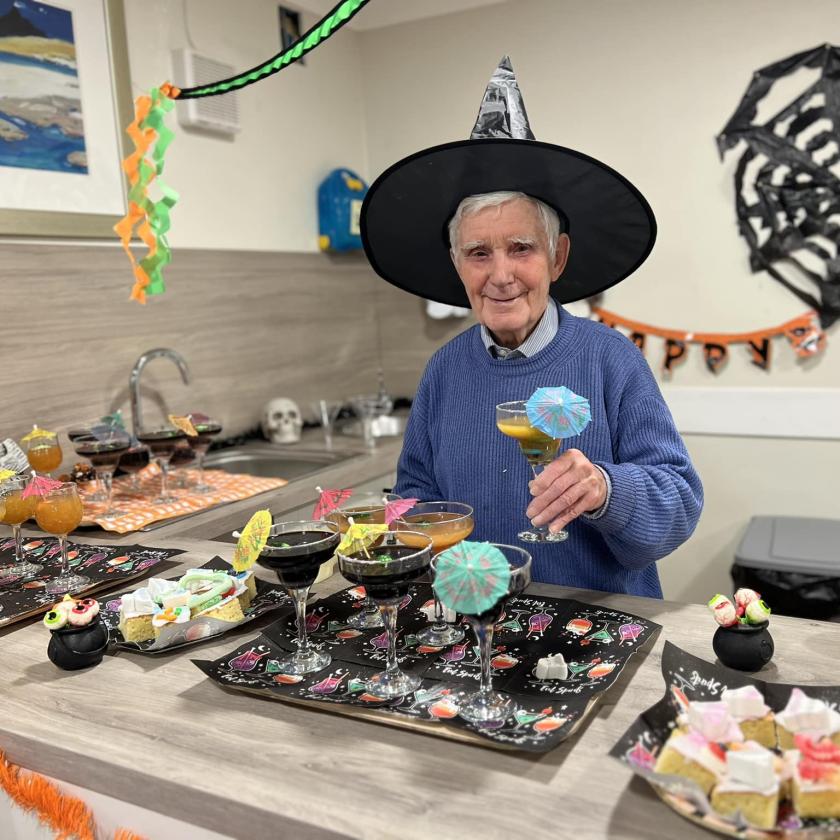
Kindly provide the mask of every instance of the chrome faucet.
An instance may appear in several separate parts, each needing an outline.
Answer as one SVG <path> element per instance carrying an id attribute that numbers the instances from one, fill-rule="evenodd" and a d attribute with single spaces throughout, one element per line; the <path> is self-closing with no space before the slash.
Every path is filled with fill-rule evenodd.
<path id="1" fill-rule="evenodd" d="M 144 353 L 138 358 L 133 367 L 129 379 L 129 389 L 133 431 L 136 436 L 142 429 L 142 419 L 140 395 L 140 380 L 143 369 L 150 361 L 158 357 L 166 357 L 176 364 L 180 371 L 184 384 L 189 384 L 190 379 L 189 368 L 184 358 L 177 352 L 168 348 L 155 348 Z"/>

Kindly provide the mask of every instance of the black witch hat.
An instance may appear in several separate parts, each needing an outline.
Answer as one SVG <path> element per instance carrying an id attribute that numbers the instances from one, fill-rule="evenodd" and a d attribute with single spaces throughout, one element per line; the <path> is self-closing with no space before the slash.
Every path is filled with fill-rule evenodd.
<path id="1" fill-rule="evenodd" d="M 561 280 L 550 287 L 552 296 L 562 303 L 586 298 L 613 286 L 631 274 L 648 257 L 656 237 L 654 213 L 641 193 L 624 177 L 605 164 L 577 151 L 534 140 L 509 57 L 504 57 L 490 80 L 470 139 L 431 147 L 401 160 L 382 173 L 370 187 L 361 210 L 361 234 L 366 255 L 377 274 L 394 285 L 419 296 L 450 305 L 469 306 L 468 298 L 449 255 L 448 224 L 463 197 L 497 191 L 518 191 L 536 197 L 555 209 L 572 241 L 570 255 Z"/>

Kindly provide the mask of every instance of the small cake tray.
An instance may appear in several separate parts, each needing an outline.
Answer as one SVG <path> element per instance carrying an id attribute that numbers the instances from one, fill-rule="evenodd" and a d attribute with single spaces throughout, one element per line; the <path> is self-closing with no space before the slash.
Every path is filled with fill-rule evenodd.
<path id="1" fill-rule="evenodd" d="M 615 683 L 630 657 L 651 642 L 661 627 L 648 619 L 572 600 L 523 594 L 509 599 L 497 627 L 492 660 L 494 688 L 511 697 L 516 710 L 497 726 L 476 726 L 457 716 L 459 703 L 478 688 L 479 661 L 472 631 L 468 626 L 464 642 L 445 648 L 427 648 L 417 643 L 416 632 L 429 624 L 423 611 L 433 599 L 430 585 L 419 583 L 413 586 L 400 607 L 398 655 L 402 669 L 422 678 L 422 688 L 405 697 L 388 700 L 367 692 L 365 680 L 385 667 L 387 641 L 382 629 L 359 631 L 349 627 L 347 620 L 360 606 L 365 590 L 356 586 L 318 601 L 309 610 L 307 622 L 312 642 L 332 655 L 331 666 L 305 677 L 284 674 L 279 661 L 295 648 L 294 618 L 290 614 L 264 629 L 263 634 L 215 661 L 192 660 L 208 677 L 222 687 L 493 748 L 546 752 L 576 732 Z M 567 680 L 537 680 L 533 672 L 540 657 L 562 651 L 572 671 Z"/>
<path id="2" fill-rule="evenodd" d="M 777 840 L 781 838 L 840 838 L 840 821 L 833 819 L 819 820 L 798 818 L 790 803 L 780 805 L 777 826 L 772 831 L 756 828 L 739 819 L 724 817 L 713 810 L 708 799 L 697 784 L 683 777 L 656 773 L 653 769 L 658 754 L 676 726 L 677 713 L 683 701 L 719 701 L 723 690 L 753 685 L 762 693 L 766 705 L 776 713 L 786 706 L 794 685 L 764 682 L 718 664 L 713 664 L 694 656 L 666 640 L 663 650 L 662 670 L 667 690 L 660 701 L 642 713 L 611 750 L 610 755 L 625 764 L 635 773 L 648 781 L 662 800 L 683 817 L 719 834 L 753 840 Z M 840 686 L 809 686 L 799 687 L 810 696 L 824 701 L 836 709 L 840 704 Z"/>
<path id="3" fill-rule="evenodd" d="M 158 564 L 184 552 L 180 549 L 151 548 L 143 546 L 101 546 L 72 542 L 67 546 L 71 570 L 90 578 L 90 583 L 72 594 L 87 597 L 125 582 L 145 576 Z M 24 540 L 25 558 L 43 566 L 42 570 L 33 577 L 20 579 L 12 577 L 0 578 L 0 628 L 43 614 L 62 599 L 64 595 L 48 595 L 45 590 L 46 583 L 60 574 L 61 564 L 58 540 L 44 536 Z M 0 543 L 0 568 L 14 564 L 14 540 L 4 538 Z"/>
<path id="4" fill-rule="evenodd" d="M 126 642 L 118 627 L 121 595 L 135 590 L 130 589 L 115 595 L 102 605 L 101 618 L 108 629 L 111 647 L 148 654 L 167 653 L 179 648 L 190 646 L 219 636 L 230 630 L 252 621 L 258 617 L 274 610 L 284 609 L 290 612 L 293 608 L 292 601 L 281 587 L 261 580 L 255 576 L 256 596 L 244 611 L 244 618 L 240 621 L 230 622 L 207 616 L 198 616 L 182 624 L 170 624 L 164 627 L 158 638 L 141 642 Z M 216 556 L 199 568 L 217 571 L 232 571 L 229 563 L 220 557 Z M 182 575 L 168 579 L 178 581 Z"/>

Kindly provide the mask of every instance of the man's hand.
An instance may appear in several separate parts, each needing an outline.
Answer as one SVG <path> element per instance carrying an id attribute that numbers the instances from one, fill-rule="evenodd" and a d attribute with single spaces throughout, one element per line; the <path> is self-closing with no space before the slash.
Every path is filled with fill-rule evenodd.
<path id="1" fill-rule="evenodd" d="M 578 449 L 571 449 L 563 453 L 544 469 L 540 475 L 529 483 L 529 487 L 533 498 L 525 513 L 534 526 L 548 525 L 552 534 L 560 530 L 583 513 L 597 511 L 606 501 L 607 487 L 603 473 Z"/>

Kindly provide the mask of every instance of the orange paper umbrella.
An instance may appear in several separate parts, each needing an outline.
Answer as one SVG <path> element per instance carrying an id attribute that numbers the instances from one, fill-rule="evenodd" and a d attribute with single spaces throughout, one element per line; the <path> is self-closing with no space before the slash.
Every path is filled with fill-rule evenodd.
<path id="1" fill-rule="evenodd" d="M 394 520 L 399 518 L 416 505 L 419 500 L 415 498 L 408 498 L 406 499 L 399 499 L 386 503 L 384 514 L 385 523 L 390 526 Z"/>
<path id="2" fill-rule="evenodd" d="M 267 542 L 272 524 L 271 513 L 267 510 L 261 510 L 254 513 L 254 514 L 240 533 L 234 554 L 232 564 L 235 571 L 242 572 L 253 566 Z"/>
<path id="3" fill-rule="evenodd" d="M 39 475 L 34 471 L 32 471 L 32 477 L 20 496 L 25 499 L 34 496 L 43 496 L 50 492 L 62 486 L 62 482 L 51 478 L 47 476 Z"/>
<path id="4" fill-rule="evenodd" d="M 316 489 L 319 493 L 319 499 L 313 511 L 313 519 L 318 520 L 322 519 L 330 513 L 338 509 L 342 503 L 348 500 L 352 494 L 352 490 L 347 488 L 343 489 L 331 489 L 323 490 L 320 486 L 316 486 Z"/>

